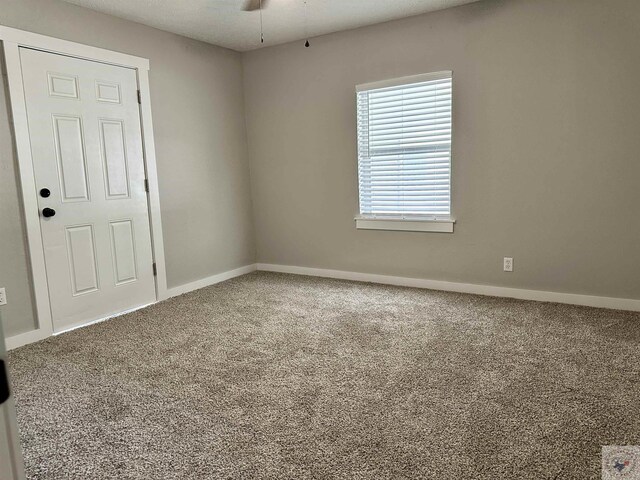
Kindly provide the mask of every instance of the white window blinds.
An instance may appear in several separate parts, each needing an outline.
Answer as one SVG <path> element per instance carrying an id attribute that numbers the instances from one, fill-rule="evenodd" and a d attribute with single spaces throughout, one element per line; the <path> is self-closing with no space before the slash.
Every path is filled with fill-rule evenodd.
<path id="1" fill-rule="evenodd" d="M 440 72 L 379 83 L 357 86 L 358 155 L 360 215 L 368 217 L 448 217 L 450 213 L 450 187 L 452 118 L 452 72 Z"/>

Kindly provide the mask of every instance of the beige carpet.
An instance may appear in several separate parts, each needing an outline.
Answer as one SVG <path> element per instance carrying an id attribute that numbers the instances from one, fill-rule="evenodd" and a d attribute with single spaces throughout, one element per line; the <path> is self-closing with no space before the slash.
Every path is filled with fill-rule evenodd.
<path id="1" fill-rule="evenodd" d="M 640 444 L 640 314 L 266 273 L 255 273 L 152 306 L 147 309 L 12 351 L 10 361 L 28 477 L 41 479 L 209 479 L 226 478 L 365 479 L 410 478 L 456 479 L 547 478 L 599 478 L 601 444 Z"/>

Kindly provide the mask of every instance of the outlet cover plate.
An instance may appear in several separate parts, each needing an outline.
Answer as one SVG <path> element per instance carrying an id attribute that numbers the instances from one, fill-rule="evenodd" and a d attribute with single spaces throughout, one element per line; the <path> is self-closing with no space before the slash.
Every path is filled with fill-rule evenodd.
<path id="1" fill-rule="evenodd" d="M 7 301 L 6 299 L 6 295 L 5 288 L 0 288 L 0 305 L 6 305 Z"/>
<path id="2" fill-rule="evenodd" d="M 512 272 L 513 270 L 513 258 L 511 257 L 504 257 L 503 262 L 503 270 L 506 272 Z"/>

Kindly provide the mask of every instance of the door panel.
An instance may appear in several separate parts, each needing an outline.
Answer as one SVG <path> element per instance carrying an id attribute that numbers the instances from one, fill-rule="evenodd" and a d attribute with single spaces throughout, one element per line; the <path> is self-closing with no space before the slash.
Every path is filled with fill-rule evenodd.
<path id="1" fill-rule="evenodd" d="M 96 81 L 96 93 L 98 102 L 114 103 L 121 104 L 120 90 L 120 86 L 118 83 L 114 83 L 102 81 Z"/>
<path id="2" fill-rule="evenodd" d="M 137 280 L 137 271 L 135 253 L 135 244 L 133 228 L 133 222 L 129 220 L 110 222 L 111 230 L 113 262 L 115 266 L 116 278 L 116 285 L 131 282 Z"/>
<path id="3" fill-rule="evenodd" d="M 74 76 L 68 76 L 52 73 L 48 73 L 49 95 L 53 97 L 73 98 L 78 100 L 78 79 Z"/>
<path id="4" fill-rule="evenodd" d="M 69 260 L 69 271 L 71 276 L 72 292 L 74 296 L 98 290 L 98 276 L 96 263 L 95 244 L 92 225 L 81 225 L 83 226 L 66 227 L 67 241 L 67 257 Z"/>
<path id="5" fill-rule="evenodd" d="M 99 119 L 101 140 L 102 156 L 105 168 L 107 198 L 120 198 L 129 196 L 129 175 L 126 154 L 125 132 L 124 123 L 119 120 L 109 120 Z"/>
<path id="6" fill-rule="evenodd" d="M 140 117 L 137 95 L 137 75 L 135 70 L 20 47 L 29 129 L 37 190 L 47 188 L 52 193 L 47 197 L 37 196 L 41 214 L 44 208 L 53 209 L 56 214 L 47 218 L 41 215 L 41 226 L 54 328 L 56 332 L 156 301 L 143 154 Z"/>
<path id="7" fill-rule="evenodd" d="M 58 166 L 58 176 L 62 194 L 62 201 L 89 201 L 89 192 L 81 118 L 72 116 L 53 115 L 53 126 L 56 149 L 55 149 Z"/>

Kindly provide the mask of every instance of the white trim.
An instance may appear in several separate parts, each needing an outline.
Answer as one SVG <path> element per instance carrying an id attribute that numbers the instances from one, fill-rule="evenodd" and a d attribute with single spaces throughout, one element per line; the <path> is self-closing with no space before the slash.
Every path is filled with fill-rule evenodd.
<path id="1" fill-rule="evenodd" d="M 233 270 L 224 272 L 193 282 L 168 289 L 168 297 L 173 297 L 196 290 L 210 286 L 236 277 L 250 273 L 257 270 L 257 264 L 251 264 Z"/>
<path id="2" fill-rule="evenodd" d="M 521 299 L 526 300 L 561 303 L 603 308 L 634 311 L 640 311 L 640 300 L 554 292 L 476 284 L 472 284 L 413 278 L 324 269 L 272 264 L 258 263 L 256 268 L 261 271 L 268 271 L 339 279 L 428 289 Z"/>
<path id="3" fill-rule="evenodd" d="M 403 231 L 422 232 L 453 233 L 455 220 L 451 219 L 412 219 L 371 217 L 357 216 L 355 219 L 357 229 L 374 230 L 382 230 Z"/>
<path id="4" fill-rule="evenodd" d="M 138 70 L 138 79 L 141 96 L 141 104 L 140 109 L 143 146 L 146 174 L 149 186 L 148 201 L 153 256 L 156 267 L 156 292 L 158 301 L 168 298 L 167 287 L 163 237 L 161 218 L 160 200 L 154 137 L 150 98 L 151 100 L 148 70 Z"/>
<path id="5" fill-rule="evenodd" d="M 140 70 L 149 70 L 150 65 L 148 59 L 68 41 L 0 25 L 0 40 L 16 44 L 20 46 L 29 47 L 48 52 L 67 55 L 69 56 L 121 66 L 133 68 Z"/>
<path id="6" fill-rule="evenodd" d="M 45 334 L 42 329 L 38 329 L 8 337 L 5 339 L 6 349 L 10 350 L 45 339 L 51 336 L 56 336 L 76 329 L 81 328 L 98 323 L 148 307 L 153 303 L 140 306 L 99 319 L 67 328 L 59 332 Z"/>
<path id="7" fill-rule="evenodd" d="M 166 276 L 155 153 L 151 113 L 148 73 L 149 67 L 148 59 L 133 56 L 45 36 L 0 25 L 0 40 L 2 40 L 9 88 L 11 111 L 14 129 L 20 178 L 20 187 L 28 244 L 30 267 L 32 273 L 38 326 L 37 330 L 6 339 L 8 345 L 19 346 L 48 337 L 53 333 L 53 326 L 48 289 L 34 174 L 29 133 L 19 48 L 24 47 L 104 63 L 136 69 L 142 100 L 140 108 L 145 167 L 150 186 L 148 197 L 149 215 L 152 238 L 152 250 L 157 272 L 155 279 L 157 300 L 167 299 Z"/>
<path id="8" fill-rule="evenodd" d="M 168 297 L 173 297 L 225 281 L 258 270 L 356 281 L 446 291 L 538 301 L 580 305 L 593 307 L 635 311 L 640 311 L 640 300 L 553 292 L 486 285 L 472 284 L 413 278 L 314 268 L 271 264 L 258 263 L 248 265 L 229 271 L 218 274 L 187 284 L 167 289 Z M 6 346 L 9 350 L 47 338 L 50 334 L 44 335 L 40 329 L 6 338 Z M 88 323 L 88 325 L 109 319 L 139 309 L 135 308 L 126 312 Z M 71 329 L 79 328 L 87 325 L 82 325 Z"/>
<path id="9" fill-rule="evenodd" d="M 33 332 L 28 332 L 24 338 L 21 336 L 14 341 L 29 343 L 50 336 L 53 331 L 52 317 L 51 313 L 44 255 L 44 249 L 40 232 L 39 208 L 37 203 L 36 184 L 34 175 L 28 126 L 27 113 L 23 86 L 18 44 L 4 40 L 3 44 L 7 76 L 11 102 L 11 112 L 16 144 L 18 167 L 20 178 L 20 193 L 22 200 L 26 231 L 30 266 L 33 282 L 35 302 L 35 312 L 38 328 Z M 6 338 L 8 344 L 14 338 Z M 0 29 L 0 39 L 3 33 Z"/>
<path id="10" fill-rule="evenodd" d="M 41 328 L 37 329 L 5 338 L 5 344 L 7 351 L 15 349 L 28 344 L 37 342 L 45 339 L 52 335 L 52 332 L 47 332 Z"/>
<path id="11" fill-rule="evenodd" d="M 152 303 L 121 312 L 110 316 L 66 329 L 60 332 L 52 333 L 43 333 L 43 329 L 38 329 L 6 338 L 5 342 L 7 350 L 11 350 L 27 344 L 36 342 L 45 339 L 52 335 L 57 335 L 98 323 L 148 307 Z M 223 272 L 194 282 L 172 288 L 167 291 L 167 298 L 173 297 L 212 285 L 246 274 L 256 271 L 258 265 L 254 264 L 250 264 L 230 271 Z"/>
<path id="12" fill-rule="evenodd" d="M 438 72 L 434 72 L 414 75 L 391 79 L 379 81 L 356 85 L 356 92 L 393 87 L 436 80 L 452 78 L 452 71 L 440 71 Z"/>

